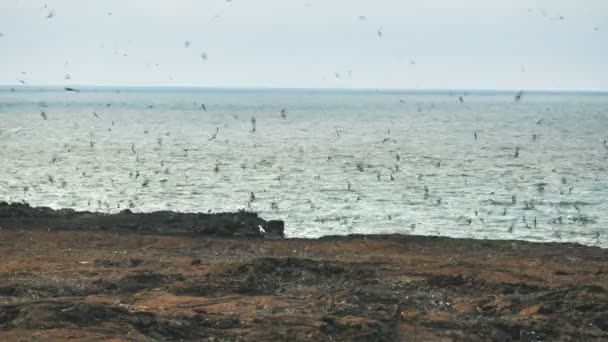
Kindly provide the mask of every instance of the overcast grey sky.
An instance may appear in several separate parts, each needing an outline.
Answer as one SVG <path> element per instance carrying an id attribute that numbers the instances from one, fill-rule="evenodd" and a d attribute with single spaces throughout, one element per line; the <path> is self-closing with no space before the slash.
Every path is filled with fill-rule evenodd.
<path id="1" fill-rule="evenodd" d="M 148 85 L 304 87 L 433 89 L 572 89 L 608 90 L 608 1 L 604 0 L 459 0 L 323 0 L 103 0 L 0 0 L 0 84 L 65 85 Z"/>

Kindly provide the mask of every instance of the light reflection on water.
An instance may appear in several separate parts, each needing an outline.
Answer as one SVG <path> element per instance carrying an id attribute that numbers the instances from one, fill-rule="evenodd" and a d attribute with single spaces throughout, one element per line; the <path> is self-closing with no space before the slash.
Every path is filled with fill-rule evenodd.
<path id="1" fill-rule="evenodd" d="M 0 199 L 48 206 L 114 212 L 131 206 L 136 212 L 165 209 L 184 211 L 231 211 L 243 208 L 258 211 L 265 218 L 285 219 L 289 237 L 313 237 L 332 234 L 373 233 L 436 234 L 457 237 L 521 239 L 537 241 L 567 241 L 608 247 L 608 147 L 602 142 L 608 138 L 608 95 L 525 94 L 521 102 L 514 102 L 512 94 L 469 94 L 459 104 L 460 93 L 429 94 L 386 92 L 249 91 L 139 90 L 116 92 L 103 90 L 68 93 L 60 91 L 11 91 L 0 87 Z M 256 133 L 252 133 L 251 117 L 256 116 Z M 286 118 L 281 118 L 281 108 L 287 108 Z M 49 120 L 43 120 L 39 111 L 45 111 Z M 217 138 L 209 140 L 218 128 Z M 252 191 L 256 201 L 250 201 Z"/>

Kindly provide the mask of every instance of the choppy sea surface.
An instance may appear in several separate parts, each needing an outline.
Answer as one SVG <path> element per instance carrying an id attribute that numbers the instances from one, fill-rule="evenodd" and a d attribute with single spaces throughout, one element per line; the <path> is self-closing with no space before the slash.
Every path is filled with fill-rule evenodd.
<path id="1" fill-rule="evenodd" d="M 514 101 L 515 92 L 389 91 L 149 88 L 87 88 L 71 93 L 62 88 L 0 87 L 0 201 L 26 201 L 33 205 L 111 212 L 130 208 L 134 211 L 171 210 L 190 212 L 253 210 L 268 219 L 284 219 L 288 237 L 317 237 L 322 235 L 395 233 L 457 237 L 571 242 L 608 247 L 608 112 L 608 93 L 524 93 L 520 101 Z"/>

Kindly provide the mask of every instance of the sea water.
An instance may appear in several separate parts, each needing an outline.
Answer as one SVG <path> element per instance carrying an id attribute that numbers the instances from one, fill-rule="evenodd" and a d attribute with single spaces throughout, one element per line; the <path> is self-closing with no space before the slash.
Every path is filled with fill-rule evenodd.
<path id="1" fill-rule="evenodd" d="M 608 144 L 608 93 L 525 92 L 518 102 L 514 92 L 468 91 L 425 91 L 221 89 L 171 88 L 85 88 L 70 93 L 62 88 L 2 87 L 0 91 L 0 201 L 25 201 L 36 206 L 107 212 L 169 210 L 193 212 L 253 210 L 266 219 L 284 219 L 288 237 L 316 237 L 325 235 L 395 233 L 489 239 L 513 239 L 572 242 L 608 247 Z"/>

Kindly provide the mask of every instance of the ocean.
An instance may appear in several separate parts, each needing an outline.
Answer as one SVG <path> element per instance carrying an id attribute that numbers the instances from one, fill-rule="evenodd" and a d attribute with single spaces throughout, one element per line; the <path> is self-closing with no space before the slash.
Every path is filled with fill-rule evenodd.
<path id="1" fill-rule="evenodd" d="M 515 92 L 473 91 L 419 91 L 272 89 L 134 88 L 89 87 L 73 93 L 58 87 L 0 87 L 0 201 L 25 201 L 33 205 L 104 212 L 170 210 L 189 212 L 253 210 L 266 219 L 284 219 L 287 237 L 317 237 L 325 235 L 398 233 L 485 239 L 518 239 L 543 242 L 554 241 L 608 247 L 608 112 L 608 93 L 524 92 L 520 101 L 515 101 Z"/>

